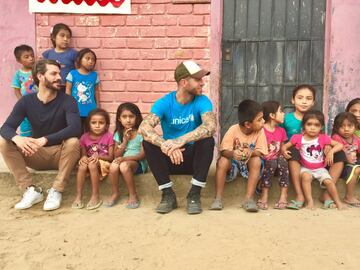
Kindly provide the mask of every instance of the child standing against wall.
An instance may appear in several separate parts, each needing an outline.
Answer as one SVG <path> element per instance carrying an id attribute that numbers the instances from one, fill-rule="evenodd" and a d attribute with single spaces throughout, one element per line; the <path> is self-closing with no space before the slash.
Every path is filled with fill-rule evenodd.
<path id="1" fill-rule="evenodd" d="M 33 80 L 31 71 L 35 61 L 34 54 L 32 47 L 25 45 L 19 45 L 14 50 L 14 54 L 17 62 L 23 66 L 17 70 L 13 78 L 12 83 L 12 88 L 14 88 L 15 95 L 19 100 L 22 96 L 37 92 L 37 88 Z M 28 137 L 32 137 L 31 125 L 26 117 L 20 125 L 20 136 Z"/>
<path id="2" fill-rule="evenodd" d="M 100 82 L 97 72 L 94 69 L 97 60 L 96 55 L 91 49 L 86 48 L 79 51 L 76 62 L 77 67 L 78 68 L 70 71 L 66 78 L 66 93 L 73 96 L 77 102 L 81 119 L 83 132 L 84 130 L 85 120 L 89 113 L 91 111 L 97 107 L 99 102 Z"/>
<path id="3" fill-rule="evenodd" d="M 70 47 L 70 43 L 72 35 L 72 32 L 68 25 L 61 23 L 57 23 L 59 24 L 54 25 L 51 31 L 50 36 L 53 48 L 45 51 L 42 55 L 45 59 L 49 59 L 56 60 L 61 65 L 61 69 L 60 74 L 62 79 L 62 83 L 61 90 L 65 93 L 65 84 L 67 75 L 71 70 L 75 68 L 75 62 L 77 55 L 77 51 Z"/>

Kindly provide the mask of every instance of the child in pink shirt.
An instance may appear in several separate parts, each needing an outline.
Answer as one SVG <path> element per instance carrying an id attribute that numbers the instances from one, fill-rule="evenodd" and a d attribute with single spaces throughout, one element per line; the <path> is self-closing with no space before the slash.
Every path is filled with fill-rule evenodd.
<path id="1" fill-rule="evenodd" d="M 333 140 L 329 136 L 320 133 L 325 121 L 323 113 L 319 111 L 313 110 L 305 113 L 302 122 L 303 134 L 296 134 L 291 137 L 290 141 L 284 145 L 283 151 L 285 158 L 290 158 L 290 153 L 288 150 L 291 146 L 295 146 L 300 152 L 300 162 L 301 166 L 300 175 L 303 190 L 308 209 L 314 209 L 314 204 L 311 191 L 311 183 L 314 178 L 320 182 L 321 187 L 326 188 L 339 210 L 344 208 L 344 206 L 341 202 L 335 184 L 325 166 L 328 165 L 332 165 L 334 161 L 334 153 L 342 150 L 343 145 Z M 332 149 L 328 151 L 326 158 L 324 155 L 324 149 L 325 145 L 331 145 Z"/>
<path id="2" fill-rule="evenodd" d="M 360 207 L 360 201 L 356 198 L 354 193 L 356 184 L 360 177 L 360 139 L 355 135 L 355 131 L 358 123 L 356 117 L 352 113 L 348 112 L 344 112 L 337 115 L 334 120 L 334 124 L 332 134 L 332 139 L 344 145 L 344 151 L 346 155 L 347 161 L 343 170 L 341 177 L 343 179 L 346 181 L 346 192 L 344 202 L 351 206 L 356 207 Z"/>
<path id="3" fill-rule="evenodd" d="M 274 209 L 285 209 L 287 205 L 287 193 L 289 182 L 289 173 L 288 164 L 285 158 L 281 155 L 280 150 L 283 143 L 288 140 L 285 129 L 277 125 L 284 122 L 284 113 L 279 102 L 275 101 L 267 101 L 262 104 L 263 112 L 263 117 L 265 121 L 264 130 L 267 141 L 268 149 L 268 154 L 263 157 L 264 163 L 264 169 L 261 176 L 261 189 L 262 191 L 261 196 L 257 202 L 258 207 L 263 210 L 268 210 L 268 192 L 271 185 L 271 180 L 275 173 L 278 172 L 281 191 L 280 198 L 276 203 Z"/>

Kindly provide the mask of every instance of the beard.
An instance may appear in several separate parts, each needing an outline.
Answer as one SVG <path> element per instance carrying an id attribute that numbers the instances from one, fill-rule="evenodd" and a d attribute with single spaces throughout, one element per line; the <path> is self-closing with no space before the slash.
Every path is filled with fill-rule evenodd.
<path id="1" fill-rule="evenodd" d="M 46 76 L 45 79 L 44 84 L 46 88 L 50 90 L 55 92 L 56 91 L 60 90 L 60 88 L 61 80 L 59 80 L 51 82 L 52 81 L 47 80 Z M 59 84 L 57 85 L 54 84 Z"/>

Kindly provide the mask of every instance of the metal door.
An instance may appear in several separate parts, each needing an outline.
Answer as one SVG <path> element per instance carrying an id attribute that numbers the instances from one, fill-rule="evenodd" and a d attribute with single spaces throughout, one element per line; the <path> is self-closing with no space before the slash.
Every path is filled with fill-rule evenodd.
<path id="1" fill-rule="evenodd" d="M 253 99 L 261 103 L 267 100 L 277 100 L 287 108 L 291 107 L 291 92 L 295 86 L 305 83 L 313 85 L 317 90 L 317 108 L 321 110 L 322 104 L 324 46 L 324 32 L 326 0 L 224 0 L 222 51 L 221 128 L 221 135 L 225 133 L 229 126 L 237 122 L 237 106 L 242 99 Z"/>

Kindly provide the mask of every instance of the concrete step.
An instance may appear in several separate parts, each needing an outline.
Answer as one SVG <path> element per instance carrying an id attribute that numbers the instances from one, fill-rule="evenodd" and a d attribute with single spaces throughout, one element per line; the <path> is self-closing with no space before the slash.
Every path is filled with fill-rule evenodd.
<path id="1" fill-rule="evenodd" d="M 158 187 L 152 174 L 149 172 L 143 175 L 139 175 L 135 177 L 136 185 L 139 196 L 143 204 L 151 204 L 155 206 L 159 201 L 161 194 L 158 190 Z M 224 203 L 226 207 L 231 206 L 239 206 L 244 198 L 246 186 L 246 181 L 242 178 L 237 178 L 234 182 L 226 183 L 224 195 Z M 11 174 L 7 170 L 0 172 L 0 196 L 18 198 L 21 194 L 17 187 Z M 174 183 L 174 188 L 180 205 L 185 205 L 186 201 L 186 195 L 190 187 L 191 176 L 185 175 L 174 175 L 171 178 Z M 40 186 L 45 190 L 51 187 L 53 181 L 58 171 L 31 171 L 33 178 L 35 184 Z M 215 164 L 213 164 L 210 169 L 206 187 L 202 192 L 202 200 L 204 208 L 208 208 L 214 196 L 215 168 Z M 64 203 L 70 206 L 76 192 L 75 188 L 76 178 L 74 171 L 64 193 Z M 276 177 L 273 180 L 273 186 L 270 191 L 270 204 L 273 204 L 277 199 L 279 195 L 279 187 Z M 111 195 L 111 187 L 109 180 L 105 179 L 101 185 L 100 190 L 103 199 Z M 312 186 L 314 199 L 318 198 L 321 193 L 321 190 L 318 182 L 314 181 Z M 124 181 L 120 180 L 121 201 L 125 201 L 127 196 L 127 190 Z M 337 185 L 341 199 L 345 193 L 345 184 L 343 180 L 339 180 Z M 90 181 L 87 181 L 84 192 L 84 201 L 87 201 L 90 195 Z M 289 189 L 289 199 L 294 198 L 294 193 L 291 186 Z"/>

